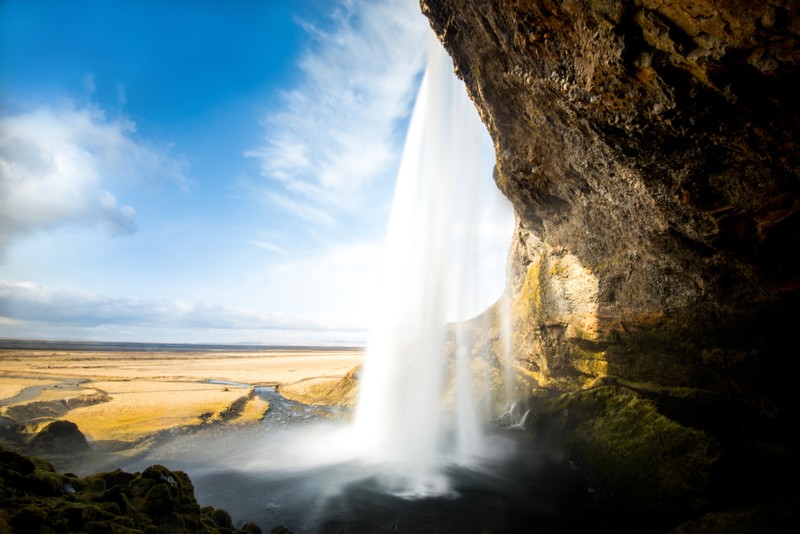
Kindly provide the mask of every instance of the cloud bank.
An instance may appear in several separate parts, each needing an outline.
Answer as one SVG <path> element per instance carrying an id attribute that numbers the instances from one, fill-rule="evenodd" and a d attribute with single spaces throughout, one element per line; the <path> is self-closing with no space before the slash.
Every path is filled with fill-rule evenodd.
<path id="1" fill-rule="evenodd" d="M 93 327 L 115 325 L 130 327 L 141 327 L 243 330 L 299 330 L 346 331 L 359 329 L 359 325 L 348 324 L 336 318 L 278 313 L 266 313 L 244 309 L 238 309 L 207 302 L 146 299 L 97 294 L 80 291 L 50 288 L 31 282 L 12 282 L 0 280 L 0 318 L 9 321 L 31 321 L 76 327 Z"/>
<path id="2" fill-rule="evenodd" d="M 71 224 L 100 225 L 114 236 L 136 232 L 135 208 L 119 201 L 110 189 L 126 180 L 147 177 L 167 177 L 185 185 L 184 163 L 170 156 L 167 151 L 134 140 L 135 124 L 127 119 L 109 119 L 97 106 L 77 107 L 69 102 L 58 106 L 44 106 L 22 113 L 0 117 L 0 259 L 10 241 L 29 234 Z"/>
<path id="3" fill-rule="evenodd" d="M 262 174 L 269 182 L 264 194 L 269 202 L 298 217 L 316 223 L 333 223 L 332 213 L 355 210 L 363 199 L 363 193 L 373 180 L 391 168 L 399 153 L 398 125 L 407 115 L 415 92 L 417 79 L 424 64 L 425 36 L 430 30 L 416 3 L 405 0 L 389 0 L 381 2 L 355 0 L 341 3 L 333 12 L 330 29 L 303 23 L 312 43 L 298 63 L 303 77 L 299 85 L 281 95 L 281 110 L 267 117 L 265 143 L 246 154 L 259 160 Z"/>

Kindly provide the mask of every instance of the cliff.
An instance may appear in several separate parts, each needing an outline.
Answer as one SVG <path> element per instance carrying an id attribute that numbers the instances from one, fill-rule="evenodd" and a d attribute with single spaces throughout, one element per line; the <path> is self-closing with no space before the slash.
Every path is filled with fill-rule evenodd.
<path id="1" fill-rule="evenodd" d="M 494 141 L 497 159 L 495 181 L 514 206 L 518 220 L 510 257 L 516 366 L 530 381 L 538 416 L 530 424 L 574 453 L 612 497 L 639 511 L 639 521 L 669 525 L 724 506 L 759 505 L 787 488 L 753 489 L 762 472 L 797 472 L 798 339 L 793 332 L 800 293 L 797 253 L 800 237 L 798 74 L 800 23 L 793 0 L 750 2 L 743 0 L 497 0 L 421 0 L 422 9 L 453 60 Z M 631 450 L 650 456 L 632 460 Z M 648 480 L 626 484 L 632 475 Z"/>

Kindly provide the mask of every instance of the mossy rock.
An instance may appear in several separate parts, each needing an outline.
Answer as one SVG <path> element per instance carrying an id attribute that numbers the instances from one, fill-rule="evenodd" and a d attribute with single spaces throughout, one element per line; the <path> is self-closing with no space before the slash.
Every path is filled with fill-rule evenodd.
<path id="1" fill-rule="evenodd" d="M 161 517 L 165 516 L 173 511 L 176 505 L 176 498 L 174 492 L 165 484 L 156 484 L 149 489 L 145 495 L 140 505 L 140 510 L 149 515 L 155 517 Z"/>
<path id="2" fill-rule="evenodd" d="M 527 426 L 532 432 L 562 448 L 581 465 L 589 479 L 603 515 L 613 522 L 623 521 L 633 527 L 637 525 L 663 527 L 683 518 L 688 518 L 707 508 L 710 502 L 712 469 L 718 455 L 718 445 L 713 436 L 705 431 L 682 426 L 659 412 L 655 402 L 628 388 L 608 385 L 555 397 L 530 399 L 532 411 Z"/>
<path id="3" fill-rule="evenodd" d="M 68 455 L 69 454 L 78 454 L 87 452 L 91 449 L 85 437 L 76 424 L 69 421 L 57 420 L 51 422 L 35 435 L 31 439 L 29 444 L 34 450 L 43 452 Z"/>
<path id="4" fill-rule="evenodd" d="M 58 474 L 48 462 L 11 451 L 0 450 L 0 532 L 103 532 L 124 534 L 147 532 L 164 534 L 176 532 L 193 533 L 214 533 L 261 532 L 257 526 L 250 523 L 241 531 L 236 529 L 228 512 L 208 507 L 202 510 L 195 499 L 193 484 L 185 473 L 157 465 L 150 467 L 141 473 L 130 474 L 119 470 L 81 478 L 71 474 Z"/>
<path id="5" fill-rule="evenodd" d="M 558 447 L 579 465 L 587 476 L 598 503 L 598 510 L 610 528 L 624 525 L 626 530 L 652 531 L 670 528 L 713 511 L 736 514 L 740 510 L 758 510 L 759 506 L 793 494 L 800 467 L 794 429 L 790 422 L 764 415 L 759 405 L 710 391 L 607 379 L 602 386 L 561 395 L 541 391 L 529 400 L 526 407 L 531 409 L 526 426 L 541 441 Z M 725 513 L 713 521 L 721 521 L 730 516 Z"/>
<path id="6" fill-rule="evenodd" d="M 754 507 L 708 513 L 697 519 L 689 521 L 670 531 L 670 534 L 713 534 L 717 533 L 734 534 L 788 534 L 796 532 L 797 526 L 800 522 L 800 494 L 795 494 L 788 497 Z"/>
<path id="7" fill-rule="evenodd" d="M 18 453 L 11 451 L 2 450 L 0 453 L 0 468 L 15 472 L 23 476 L 33 473 L 36 466 L 33 461 Z"/>
<path id="8" fill-rule="evenodd" d="M 211 518 L 218 527 L 222 528 L 231 529 L 233 526 L 233 522 L 231 516 L 225 510 L 219 509 L 215 509 L 211 514 Z"/>
<path id="9" fill-rule="evenodd" d="M 47 512 L 34 505 L 27 505 L 19 508 L 12 513 L 10 522 L 15 532 L 39 532 L 47 518 Z"/>

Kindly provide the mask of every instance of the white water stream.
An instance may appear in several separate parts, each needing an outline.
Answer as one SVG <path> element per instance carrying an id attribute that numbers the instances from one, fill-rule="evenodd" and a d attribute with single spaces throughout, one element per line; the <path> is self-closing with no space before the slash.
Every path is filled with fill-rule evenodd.
<path id="1" fill-rule="evenodd" d="M 455 361 L 448 361 L 445 345 L 445 323 L 464 320 L 479 311 L 475 309 L 478 273 L 479 214 L 488 199 L 482 197 L 487 182 L 494 188 L 481 160 L 486 131 L 462 83 L 454 74 L 451 59 L 432 35 L 428 47 L 428 63 L 412 115 L 399 171 L 383 259 L 381 304 L 375 317 L 361 378 L 361 390 L 354 421 L 355 436 L 368 457 L 395 469 L 391 483 L 397 492 L 412 495 L 436 494 L 447 491 L 439 472 L 444 464 L 468 464 L 485 453 L 484 435 L 477 410 L 470 368 L 470 348 L 456 342 Z M 452 402 L 444 402 L 448 391 Z"/>

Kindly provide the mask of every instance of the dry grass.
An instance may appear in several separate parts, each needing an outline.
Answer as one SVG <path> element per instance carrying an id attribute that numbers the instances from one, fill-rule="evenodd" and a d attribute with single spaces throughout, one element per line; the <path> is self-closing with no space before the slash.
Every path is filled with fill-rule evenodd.
<path id="1" fill-rule="evenodd" d="M 0 350 L 0 400 L 12 398 L 25 388 L 33 385 L 44 386 L 37 396 L 4 407 L 42 401 L 58 402 L 97 393 L 108 394 L 110 401 L 72 409 L 61 418 L 76 423 L 87 436 L 97 441 L 111 440 L 133 443 L 167 429 L 193 426 L 208 422 L 227 424 L 248 424 L 262 419 L 269 407 L 267 402 L 251 394 L 250 386 L 269 385 L 304 391 L 310 386 L 335 383 L 364 358 L 361 351 L 322 350 L 270 350 L 247 352 L 105 352 Z M 240 386 L 209 384 L 209 379 L 247 384 Z M 314 395 L 303 395 L 307 401 L 313 401 Z"/>
<path id="2" fill-rule="evenodd" d="M 259 421 L 264 418 L 269 408 L 269 403 L 265 400 L 259 397 L 254 397 L 249 399 L 241 413 L 235 418 L 231 420 L 231 423 L 236 424 L 247 424 Z"/>
<path id="3" fill-rule="evenodd" d="M 213 379 L 255 384 L 276 384 L 285 385 L 317 377 L 340 378 L 363 360 L 363 351 L 326 351 L 322 349 L 303 351 L 213 352 L 198 353 L 132 352 L 22 351 L 8 350 L 0 352 L 0 375 L 16 375 L 39 379 L 53 377 L 104 379 L 137 379 L 141 378 L 201 381 Z"/>
<path id="4" fill-rule="evenodd" d="M 312 379 L 281 388 L 281 393 L 287 398 L 308 404 L 325 405 L 355 406 L 358 394 L 358 381 L 357 376 L 361 366 L 357 366 L 352 369 L 341 378 L 336 379 L 322 378 Z"/>
<path id="5" fill-rule="evenodd" d="M 73 399 L 77 397 L 101 393 L 102 392 L 92 386 L 90 382 L 82 386 L 67 385 L 61 385 L 57 384 L 43 389 L 36 399 L 38 401 L 57 401 Z"/>
<path id="6" fill-rule="evenodd" d="M 89 437 L 96 440 L 134 441 L 166 429 L 198 425 L 203 422 L 202 415 L 207 414 L 210 419 L 227 409 L 236 401 L 249 393 L 249 388 L 185 382 L 158 382 L 138 381 L 96 382 L 92 385 L 111 396 L 111 401 L 70 411 L 65 418 L 75 423 Z"/>

